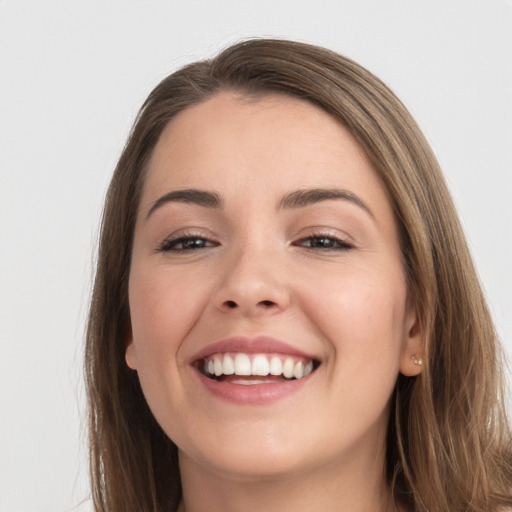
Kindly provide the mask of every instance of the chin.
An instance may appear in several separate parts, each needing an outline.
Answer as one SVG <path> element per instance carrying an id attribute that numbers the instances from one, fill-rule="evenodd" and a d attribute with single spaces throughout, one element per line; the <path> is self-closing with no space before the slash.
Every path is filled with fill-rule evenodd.
<path id="1" fill-rule="evenodd" d="M 206 469 L 221 476 L 234 480 L 245 481 L 275 479 L 303 471 L 307 465 L 304 456 L 298 458 L 292 454 L 288 454 L 255 449 L 238 451 L 232 450 L 224 450 L 214 455 L 207 456 L 203 455 L 195 460 Z M 183 458 L 189 458 L 184 452 L 180 451 L 180 464 Z"/>

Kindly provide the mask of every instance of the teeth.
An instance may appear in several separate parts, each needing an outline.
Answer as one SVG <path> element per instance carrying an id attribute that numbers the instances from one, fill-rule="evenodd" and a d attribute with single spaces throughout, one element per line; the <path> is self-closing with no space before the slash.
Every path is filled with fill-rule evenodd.
<path id="1" fill-rule="evenodd" d="M 203 370 L 206 375 L 219 377 L 223 375 L 257 376 L 264 377 L 269 375 L 274 376 L 278 376 L 282 375 L 287 379 L 300 379 L 308 375 L 313 371 L 314 365 L 313 361 L 298 357 L 263 354 L 250 355 L 245 353 L 227 354 L 215 354 L 205 359 L 203 365 Z M 270 379 L 232 380 L 231 383 L 257 384 L 275 382 L 275 380 Z"/>
<path id="2" fill-rule="evenodd" d="M 215 357 L 214 360 L 214 371 L 216 376 L 219 376 L 223 374 L 223 364 L 220 359 L 219 357 Z"/>
<path id="3" fill-rule="evenodd" d="M 233 375 L 235 372 L 235 368 L 233 359 L 228 355 L 224 355 L 223 368 L 223 374 L 226 375 Z"/>
<path id="4" fill-rule="evenodd" d="M 293 375 L 296 379 L 298 379 L 302 378 L 304 374 L 303 371 L 303 364 L 300 362 L 299 362 L 294 366 Z"/>
<path id="5" fill-rule="evenodd" d="M 264 355 L 257 355 L 252 362 L 252 375 L 263 376 L 267 376 L 270 372 L 270 367 L 269 363 L 267 359 Z"/>
<path id="6" fill-rule="evenodd" d="M 287 378 L 291 378 L 293 377 L 294 369 L 294 363 L 292 359 L 291 358 L 287 358 L 284 363 L 283 366 L 283 375 Z"/>
<path id="7" fill-rule="evenodd" d="M 241 380 L 233 380 L 232 383 L 235 384 L 245 385 L 248 386 L 258 384 L 267 384 L 273 382 L 268 380 L 258 379 L 245 380 L 239 379 Z"/>
<path id="8" fill-rule="evenodd" d="M 277 376 L 282 374 L 282 363 L 280 358 L 275 356 L 271 358 L 270 363 L 270 369 L 269 374 Z"/>
<path id="9" fill-rule="evenodd" d="M 250 359 L 247 354 L 239 353 L 235 356 L 234 365 L 236 375 L 245 375 L 247 376 L 252 374 L 252 368 Z"/>

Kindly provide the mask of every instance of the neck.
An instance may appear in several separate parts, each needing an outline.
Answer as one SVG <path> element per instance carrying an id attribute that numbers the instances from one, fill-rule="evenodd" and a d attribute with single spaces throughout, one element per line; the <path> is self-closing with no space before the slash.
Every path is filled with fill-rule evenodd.
<path id="1" fill-rule="evenodd" d="M 325 512 L 391 512 L 395 510 L 389 488 L 384 479 L 384 459 L 381 454 L 374 454 L 372 459 L 365 462 L 359 460 L 350 464 L 327 464 L 315 469 L 292 474 L 267 476 L 266 478 L 243 478 L 222 474 L 198 464 L 180 452 L 180 466 L 182 481 L 183 499 L 178 512 L 238 512 L 242 510 L 246 512 L 293 512 L 305 510 L 321 510 Z"/>

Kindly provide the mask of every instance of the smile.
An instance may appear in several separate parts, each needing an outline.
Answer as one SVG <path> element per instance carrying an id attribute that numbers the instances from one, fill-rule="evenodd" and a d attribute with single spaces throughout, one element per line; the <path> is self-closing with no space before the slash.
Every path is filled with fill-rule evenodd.
<path id="1" fill-rule="evenodd" d="M 203 387 L 213 396 L 236 405 L 262 405 L 272 403 L 297 393 L 315 374 L 321 363 L 319 358 L 302 351 L 291 345 L 267 336 L 249 337 L 233 337 L 219 341 L 205 347 L 191 357 L 190 363 Z"/>
<path id="2" fill-rule="evenodd" d="M 307 376 L 316 369 L 315 362 L 311 359 L 289 355 L 261 353 L 257 354 L 239 352 L 233 353 L 213 354 L 200 362 L 199 367 L 204 376 L 215 380 L 235 384 L 248 385 L 272 383 L 294 379 L 301 379 Z M 265 377 L 265 379 L 253 377 Z"/>

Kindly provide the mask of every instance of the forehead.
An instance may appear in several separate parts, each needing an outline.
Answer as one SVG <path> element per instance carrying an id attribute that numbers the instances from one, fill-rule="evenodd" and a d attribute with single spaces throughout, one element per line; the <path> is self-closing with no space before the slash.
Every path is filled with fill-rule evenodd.
<path id="1" fill-rule="evenodd" d="M 254 192 L 283 193 L 292 188 L 325 187 L 344 187 L 359 193 L 387 195 L 368 157 L 352 135 L 341 123 L 311 103 L 296 98 L 274 94 L 255 98 L 224 92 L 179 113 L 165 128 L 154 150 L 148 171 L 144 199 L 172 189 L 193 187 L 218 190 L 229 195 L 246 190 Z"/>

